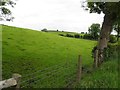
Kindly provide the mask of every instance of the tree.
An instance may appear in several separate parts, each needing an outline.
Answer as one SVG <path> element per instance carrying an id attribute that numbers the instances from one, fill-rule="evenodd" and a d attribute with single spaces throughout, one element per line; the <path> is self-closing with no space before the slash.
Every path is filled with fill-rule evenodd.
<path id="1" fill-rule="evenodd" d="M 93 39 L 97 40 L 99 36 L 100 30 L 100 24 L 92 24 L 88 30 L 90 35 L 91 35 Z"/>
<path id="2" fill-rule="evenodd" d="M 81 34 L 84 34 L 84 32 L 81 32 Z"/>
<path id="3" fill-rule="evenodd" d="M 9 21 L 13 20 L 15 18 L 13 17 L 12 16 L 12 12 L 5 6 L 9 6 L 14 7 L 14 6 L 16 3 L 11 0 L 0 0 L 0 21 L 4 20 Z"/>
<path id="4" fill-rule="evenodd" d="M 40 31 L 46 32 L 49 31 L 45 28 Z"/>
<path id="5" fill-rule="evenodd" d="M 110 34 L 112 30 L 112 28 L 114 24 L 114 23 L 116 20 L 120 20 L 120 11 L 119 13 L 120 7 L 120 1 L 118 2 L 88 2 L 87 5 L 87 9 L 85 9 L 90 11 L 90 13 L 96 13 L 100 14 L 101 12 L 105 14 L 104 19 L 101 30 L 100 34 L 100 38 L 99 38 L 97 47 L 98 51 L 97 57 L 98 65 L 100 65 L 104 59 L 104 57 L 103 52 L 106 47 L 107 47 L 107 42 L 108 44 Z"/>

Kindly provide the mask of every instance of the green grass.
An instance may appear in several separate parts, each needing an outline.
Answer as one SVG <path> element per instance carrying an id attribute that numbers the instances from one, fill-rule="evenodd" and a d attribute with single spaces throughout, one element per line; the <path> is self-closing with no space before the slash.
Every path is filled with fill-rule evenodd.
<path id="1" fill-rule="evenodd" d="M 93 62 L 93 60 L 91 56 L 91 51 L 94 46 L 96 43 L 95 41 L 79 39 L 63 37 L 56 34 L 54 34 L 38 31 L 27 29 L 12 27 L 3 25 L 2 28 L 2 38 L 3 38 L 2 42 L 2 46 L 3 72 L 3 79 L 10 78 L 13 73 L 18 73 L 22 75 L 23 76 L 30 73 L 34 72 L 38 70 L 58 64 L 63 63 L 70 61 L 74 63 L 77 63 L 79 53 L 80 54 L 82 55 L 82 61 L 84 66 L 91 66 L 91 65 Z"/>
<path id="2" fill-rule="evenodd" d="M 76 87 L 77 88 L 118 88 L 118 81 L 119 83 L 118 76 L 118 60 L 116 59 L 117 60 L 112 60 L 105 62 L 100 66 L 102 67 L 100 67 L 94 71 L 90 73 L 85 75 L 81 81 Z"/>
<path id="3" fill-rule="evenodd" d="M 111 53 L 110 52 L 110 57 L 107 57 L 106 59 L 100 67 L 95 69 L 89 70 L 90 71 L 89 73 L 85 73 L 83 77 L 82 78 L 81 82 L 76 85 L 75 87 L 78 88 L 118 88 L 119 86 L 119 78 L 120 80 L 119 75 L 119 62 L 120 54 L 119 56 L 120 52 L 120 44 L 119 42 L 115 44 L 109 44 L 113 47 L 111 48 L 109 48 L 109 49 Z"/>

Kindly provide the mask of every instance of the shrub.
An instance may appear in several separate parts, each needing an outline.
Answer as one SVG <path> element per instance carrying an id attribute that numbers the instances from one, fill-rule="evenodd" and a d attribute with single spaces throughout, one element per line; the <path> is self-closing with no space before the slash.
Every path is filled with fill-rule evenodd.
<path id="1" fill-rule="evenodd" d="M 108 44 L 108 47 L 104 49 L 104 59 L 107 60 L 111 58 L 113 58 L 117 57 L 118 51 L 119 51 L 118 46 L 119 45 L 116 45 Z"/>
<path id="2" fill-rule="evenodd" d="M 116 43 L 117 42 L 117 38 L 113 35 L 110 35 L 109 40 L 110 43 Z"/>
<path id="3" fill-rule="evenodd" d="M 74 37 L 76 38 L 80 38 L 80 35 L 79 34 L 75 34 Z"/>
<path id="4" fill-rule="evenodd" d="M 90 34 L 86 34 L 82 37 L 85 39 L 93 39 L 93 38 Z"/>
<path id="5" fill-rule="evenodd" d="M 81 38 L 83 38 L 82 34 L 80 37 Z"/>
<path id="6" fill-rule="evenodd" d="M 66 34 L 66 37 L 75 37 L 71 34 Z"/>
<path id="7" fill-rule="evenodd" d="M 81 32 L 81 34 L 84 34 L 84 32 Z"/>
<path id="8" fill-rule="evenodd" d="M 59 34 L 60 36 L 64 36 L 64 34 Z"/>
<path id="9" fill-rule="evenodd" d="M 104 49 L 103 54 L 104 52 L 104 60 L 107 60 L 111 58 L 116 58 L 118 55 L 119 50 L 120 52 L 120 45 L 116 45 L 108 44 L 108 47 Z M 97 48 L 97 46 L 95 46 L 92 50 L 92 57 L 94 57 L 94 53 Z"/>

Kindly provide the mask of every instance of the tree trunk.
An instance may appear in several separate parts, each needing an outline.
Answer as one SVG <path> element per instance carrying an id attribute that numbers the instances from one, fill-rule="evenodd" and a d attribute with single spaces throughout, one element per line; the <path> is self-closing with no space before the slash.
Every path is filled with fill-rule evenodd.
<path id="1" fill-rule="evenodd" d="M 113 15 L 111 14 L 106 14 L 104 17 L 104 19 L 101 30 L 100 35 L 100 37 L 98 41 L 98 47 L 97 45 L 98 52 L 98 56 L 97 54 L 98 58 L 97 62 L 98 60 L 98 66 L 103 62 L 104 56 L 103 54 L 104 48 L 108 47 L 107 46 L 107 42 L 108 44 L 110 34 L 112 30 L 113 22 L 114 22 Z"/>

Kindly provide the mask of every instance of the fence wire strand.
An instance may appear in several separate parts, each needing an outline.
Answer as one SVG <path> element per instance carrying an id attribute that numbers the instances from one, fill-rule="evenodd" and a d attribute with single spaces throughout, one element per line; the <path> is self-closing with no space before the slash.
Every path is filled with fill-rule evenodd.
<path id="1" fill-rule="evenodd" d="M 63 80 L 64 85 L 62 86 L 64 87 L 72 85 L 71 83 L 73 83 L 76 77 L 74 76 L 76 76 L 77 66 L 76 68 L 77 64 L 76 63 L 72 63 L 68 62 L 68 63 L 61 64 L 49 67 L 42 70 L 39 70 L 31 74 L 29 74 L 22 77 L 25 78 L 29 78 L 24 80 L 21 82 L 22 87 L 21 85 L 21 88 L 25 88 L 28 87 L 26 88 L 34 87 L 34 86 L 38 84 L 36 83 L 44 83 L 43 84 L 43 86 L 42 85 L 42 84 L 40 85 L 42 86 L 38 85 L 40 86 L 38 87 L 44 87 L 48 85 L 46 85 L 44 85 L 45 82 L 49 83 L 48 86 L 51 87 L 54 87 L 57 83 L 55 83 L 60 81 L 58 80 Z M 55 87 L 58 87 L 60 86 L 59 83 L 57 84 L 59 85 Z M 73 69 L 75 71 L 70 71 Z M 70 73 L 67 73 L 68 72 Z"/>

